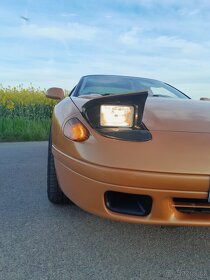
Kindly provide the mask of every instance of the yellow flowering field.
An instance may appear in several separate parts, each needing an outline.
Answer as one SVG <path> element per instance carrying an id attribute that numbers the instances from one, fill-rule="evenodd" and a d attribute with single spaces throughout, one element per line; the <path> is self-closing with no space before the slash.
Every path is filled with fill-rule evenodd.
<path id="1" fill-rule="evenodd" d="M 6 88 L 0 87 L 0 118 L 5 117 L 22 117 L 28 119 L 35 119 L 33 120 L 42 119 L 49 119 L 51 116 L 53 108 L 56 103 L 56 101 L 49 99 L 45 97 L 44 91 L 32 87 L 25 89 L 20 86 L 16 87 L 10 87 Z"/>
<path id="2" fill-rule="evenodd" d="M 25 88 L 20 86 L 16 87 L 0 87 L 0 141 L 20 141 L 47 140 L 49 136 L 50 121 L 54 105 L 58 102 L 51 99 L 46 98 L 44 90 L 37 89 L 33 87 Z"/>

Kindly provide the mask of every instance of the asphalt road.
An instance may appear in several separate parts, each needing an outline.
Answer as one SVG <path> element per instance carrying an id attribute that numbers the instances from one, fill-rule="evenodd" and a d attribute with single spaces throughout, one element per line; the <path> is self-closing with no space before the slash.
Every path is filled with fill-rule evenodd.
<path id="1" fill-rule="evenodd" d="M 46 196 L 46 176 L 47 142 L 33 142 L 29 143 L 0 143 L 0 280 L 29 280 L 33 279 L 40 280 L 48 279 L 52 280 L 75 279 L 94 280 L 107 279 L 132 280 L 143 279 L 147 280 L 168 279 L 201 280 L 210 279 L 210 228 L 174 227 L 168 227 L 137 225 L 111 221 L 100 218 L 87 213 L 75 206 L 55 206 L 49 203 Z"/>

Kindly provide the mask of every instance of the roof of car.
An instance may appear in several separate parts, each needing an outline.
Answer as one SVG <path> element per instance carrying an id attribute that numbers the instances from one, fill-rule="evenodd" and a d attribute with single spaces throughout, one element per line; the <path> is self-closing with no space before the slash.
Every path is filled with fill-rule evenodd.
<path id="1" fill-rule="evenodd" d="M 101 76 L 106 77 L 106 76 L 109 77 L 120 77 L 129 78 L 144 79 L 151 80 L 156 81 L 154 80 L 159 81 L 157 80 L 152 78 L 140 77 L 135 76 L 123 75 L 106 74 L 105 74 L 89 74 L 91 75 L 86 75 L 81 78 L 92 77 L 103 77 Z"/>

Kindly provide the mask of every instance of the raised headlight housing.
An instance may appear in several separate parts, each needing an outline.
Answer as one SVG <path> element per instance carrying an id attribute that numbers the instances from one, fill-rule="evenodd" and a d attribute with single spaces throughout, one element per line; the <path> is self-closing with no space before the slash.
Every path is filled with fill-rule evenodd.
<path id="1" fill-rule="evenodd" d="M 143 113 L 146 100 L 148 95 L 148 91 L 139 91 L 137 92 L 126 93 L 120 94 L 114 94 L 97 98 L 92 99 L 84 104 L 82 108 L 82 115 L 91 126 L 91 127 L 104 136 L 111 138 L 120 140 L 133 141 L 147 141 L 153 139 L 151 134 L 142 122 Z"/>

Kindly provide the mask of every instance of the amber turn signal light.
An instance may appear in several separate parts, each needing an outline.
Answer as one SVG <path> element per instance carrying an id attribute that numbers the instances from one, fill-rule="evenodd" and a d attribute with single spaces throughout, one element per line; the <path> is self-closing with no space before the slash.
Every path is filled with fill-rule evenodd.
<path id="1" fill-rule="evenodd" d="M 85 126 L 76 118 L 72 118 L 65 123 L 64 128 L 64 134 L 65 136 L 73 141 L 82 142 L 88 139 L 89 137 L 89 132 Z"/>

